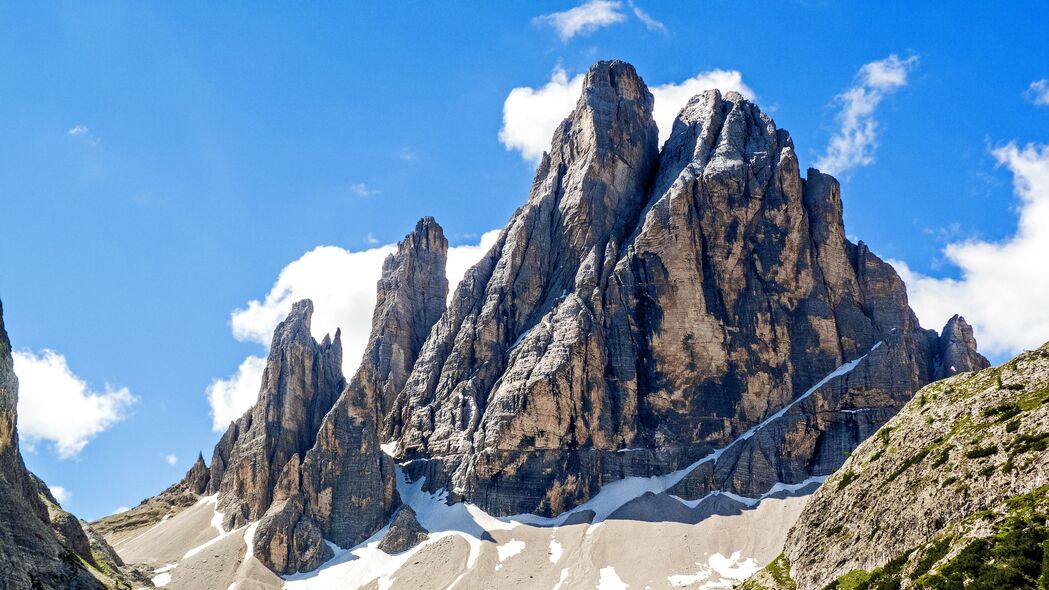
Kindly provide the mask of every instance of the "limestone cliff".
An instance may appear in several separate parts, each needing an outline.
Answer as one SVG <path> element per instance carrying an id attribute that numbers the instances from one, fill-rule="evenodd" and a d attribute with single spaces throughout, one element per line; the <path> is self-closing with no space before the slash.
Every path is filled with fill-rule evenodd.
<path id="1" fill-rule="evenodd" d="M 587 500 L 604 484 L 629 475 L 655 475 L 683 467 L 726 445 L 806 393 L 835 368 L 869 354 L 853 376 L 826 384 L 776 423 L 684 480 L 674 492 L 692 500 L 715 488 L 755 495 L 777 482 L 792 483 L 831 473 L 857 443 L 872 433 L 921 387 L 953 366 L 986 366 L 962 320 L 957 320 L 940 335 L 919 327 L 898 274 L 863 245 L 845 239 L 840 188 L 833 178 L 810 169 L 802 179 L 791 136 L 740 94 L 708 91 L 693 98 L 680 113 L 661 152 L 656 146 L 651 93 L 631 66 L 616 61 L 596 63 L 587 73 L 577 108 L 558 128 L 537 172 L 528 201 L 515 214 L 491 251 L 469 272 L 424 346 L 399 400 L 400 418 L 391 425 L 400 457 L 432 459 L 412 469 L 434 487 L 444 487 L 494 513 L 557 513 Z"/>
<path id="2" fill-rule="evenodd" d="M 448 244 L 438 223 L 427 216 L 399 243 L 397 252 L 386 259 L 379 283 L 371 336 L 359 369 L 321 423 L 313 445 L 302 458 L 286 465 L 273 508 L 262 520 L 255 536 L 255 555 L 275 571 L 286 573 L 314 569 L 333 554 L 324 539 L 345 547 L 356 545 L 383 527 L 399 502 L 395 489 L 393 460 L 380 449 L 380 418 L 401 389 L 428 333 L 444 310 L 448 287 L 445 272 Z"/>
<path id="3" fill-rule="evenodd" d="M 314 305 L 308 299 L 294 304 L 289 316 L 275 329 L 258 399 L 255 405 L 231 426 L 215 451 L 226 455 L 212 461 L 221 464 L 221 476 L 213 472 L 210 488 L 218 490 L 220 511 L 224 514 L 224 527 L 231 529 L 261 517 L 272 504 L 280 476 L 289 462 L 297 461 L 314 445 L 322 421 L 339 396 L 345 384 L 341 369 L 342 355 L 340 332 L 336 331 L 334 338 L 327 337 L 318 344 L 309 331 Z"/>

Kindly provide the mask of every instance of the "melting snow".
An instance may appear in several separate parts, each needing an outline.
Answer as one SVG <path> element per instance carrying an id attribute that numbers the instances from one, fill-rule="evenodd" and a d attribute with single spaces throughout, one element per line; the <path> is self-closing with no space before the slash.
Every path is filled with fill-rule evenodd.
<path id="1" fill-rule="evenodd" d="M 157 587 L 163 587 L 170 583 L 172 577 L 170 573 L 166 572 L 157 575 L 151 578 L 152 583 Z"/>
<path id="2" fill-rule="evenodd" d="M 560 590 L 562 586 L 569 576 L 569 568 L 565 568 L 561 570 L 560 575 L 559 581 L 557 583 L 553 588 L 553 590 Z"/>
<path id="3" fill-rule="evenodd" d="M 713 491 L 698 499 L 691 500 L 687 500 L 671 494 L 670 496 L 690 508 L 695 508 L 707 499 L 719 495 L 728 497 L 749 507 L 754 507 L 764 499 L 777 493 L 782 492 L 795 492 L 813 483 L 822 483 L 826 480 L 828 476 L 813 476 L 795 484 L 776 483 L 767 491 L 756 498 L 743 496 L 730 492 L 718 490 Z"/>
<path id="4" fill-rule="evenodd" d="M 516 539 L 511 539 L 510 541 L 497 547 L 498 557 L 500 562 L 504 561 L 509 558 L 522 552 L 526 546 L 524 542 Z"/>
<path id="5" fill-rule="evenodd" d="M 703 590 L 710 590 L 718 588 L 730 588 L 750 577 L 760 569 L 754 558 L 740 559 L 740 551 L 735 551 L 729 558 L 717 553 L 710 556 L 706 566 L 701 566 L 696 574 L 667 576 L 668 582 L 675 587 L 683 587 L 704 582 L 699 588 Z"/>
<path id="6" fill-rule="evenodd" d="M 552 563 L 557 563 L 560 559 L 563 553 L 563 549 L 561 544 L 555 539 L 551 539 L 549 545 L 549 558 Z"/>
<path id="7" fill-rule="evenodd" d="M 608 566 L 600 569 L 600 577 L 597 588 L 599 590 L 625 590 L 629 586 L 621 580 L 612 566 Z"/>
<path id="8" fill-rule="evenodd" d="M 213 544 L 221 540 L 240 529 L 228 531 L 224 531 L 223 526 L 223 514 L 215 508 L 211 521 L 211 526 L 218 531 L 218 535 L 214 538 L 198 546 L 191 549 L 185 553 L 182 559 L 187 559 L 197 554 Z M 218 499 L 218 495 L 207 496 L 203 499 L 206 503 L 210 504 L 214 507 L 217 507 Z"/>

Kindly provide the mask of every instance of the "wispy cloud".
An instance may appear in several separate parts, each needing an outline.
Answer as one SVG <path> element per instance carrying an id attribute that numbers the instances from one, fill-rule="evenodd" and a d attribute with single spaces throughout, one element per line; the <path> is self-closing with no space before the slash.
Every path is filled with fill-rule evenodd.
<path id="1" fill-rule="evenodd" d="M 354 194 L 361 197 L 366 197 L 373 196 L 380 193 L 379 191 L 368 187 L 364 182 L 358 182 L 360 183 L 355 183 L 350 186 L 350 191 Z"/>
<path id="2" fill-rule="evenodd" d="M 166 464 L 173 466 L 177 464 L 178 460 L 177 456 L 174 454 L 168 454 L 164 457 Z"/>
<path id="3" fill-rule="evenodd" d="M 50 441 L 61 459 L 75 457 L 94 437 L 126 418 L 130 408 L 138 399 L 126 388 L 114 388 L 107 384 L 102 392 L 91 391 L 86 382 L 72 372 L 64 356 L 48 349 L 39 354 L 27 350 L 13 352 L 15 371 L 19 379 L 18 422 L 19 434 L 30 450 L 37 441 Z"/>
<path id="4" fill-rule="evenodd" d="M 504 102 L 502 127 L 499 132 L 499 139 L 507 149 L 519 151 L 527 161 L 536 162 L 549 147 L 553 133 L 559 123 L 571 113 L 581 93 L 584 75 L 580 74 L 570 78 L 565 70 L 559 66 L 554 71 L 549 82 L 538 88 L 524 86 L 512 89 Z M 674 120 L 682 107 L 694 96 L 707 89 L 716 88 L 724 92 L 734 90 L 751 100 L 755 99 L 755 93 L 744 81 L 739 71 L 715 69 L 703 72 L 681 82 L 668 83 L 650 88 L 655 100 L 653 116 L 659 128 L 660 141 L 664 141 L 669 135 Z"/>
<path id="5" fill-rule="evenodd" d="M 1032 82 L 1025 93 L 1025 96 L 1029 101 L 1038 106 L 1049 106 L 1049 79 L 1042 79 Z"/>
<path id="6" fill-rule="evenodd" d="M 644 24 L 647 29 L 651 31 L 663 34 L 668 34 L 668 29 L 664 23 L 656 19 L 638 6 L 631 0 L 628 3 L 634 14 L 639 21 Z"/>
<path id="7" fill-rule="evenodd" d="M 874 153 L 878 144 L 878 122 L 874 116 L 877 108 L 888 95 L 908 84 L 908 74 L 916 67 L 918 60 L 917 55 L 902 59 L 894 54 L 884 59 L 868 63 L 861 67 L 855 79 L 854 85 L 835 98 L 842 106 L 837 118 L 840 128 L 832 137 L 824 154 L 815 162 L 815 166 L 826 173 L 839 174 L 852 168 L 870 165 L 874 160 Z"/>
<path id="8" fill-rule="evenodd" d="M 398 151 L 397 156 L 400 159 L 404 161 L 413 161 L 417 159 L 417 155 L 415 151 L 408 147 L 403 147 Z"/>
<path id="9" fill-rule="evenodd" d="M 78 124 L 67 130 L 67 134 L 71 137 L 76 138 L 82 141 L 86 142 L 90 145 L 94 146 L 99 144 L 98 138 L 94 136 L 90 128 L 84 124 Z"/>
<path id="10" fill-rule="evenodd" d="M 1045 306 L 1045 293 L 1049 292 L 1049 266 L 1041 262 L 1049 248 L 1049 144 L 1029 144 L 1020 148 L 1014 141 L 991 152 L 999 164 L 1008 168 L 1013 175 L 1014 191 L 1020 200 L 1016 233 L 1003 240 L 995 242 L 976 239 L 964 239 L 948 244 L 943 251 L 945 258 L 960 270 L 960 279 L 930 277 L 914 271 L 901 261 L 891 261 L 907 284 L 910 303 L 925 326 L 940 326 L 954 313 L 961 313 L 972 323 L 981 348 L 993 354 L 1007 355 L 1043 344 L 1049 333 L 1049 306 Z"/>
<path id="11" fill-rule="evenodd" d="M 365 240 L 368 244 L 374 245 L 379 243 L 379 241 L 374 235 L 372 232 L 369 232 L 366 237 Z"/>
<path id="12" fill-rule="evenodd" d="M 621 11 L 622 3 L 618 1 L 606 0 L 589 0 L 583 4 L 565 11 L 542 15 L 534 18 L 533 22 L 538 25 L 547 25 L 554 28 L 562 41 L 567 41 L 578 35 L 587 35 L 601 28 L 625 21 L 627 16 Z"/>

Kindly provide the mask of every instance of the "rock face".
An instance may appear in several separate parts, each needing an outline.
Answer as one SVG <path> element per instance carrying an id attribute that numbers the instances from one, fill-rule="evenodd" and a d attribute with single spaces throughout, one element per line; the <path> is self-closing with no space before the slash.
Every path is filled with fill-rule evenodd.
<path id="1" fill-rule="evenodd" d="M 412 548 L 429 538 L 426 529 L 418 522 L 415 511 L 409 506 L 403 504 L 397 511 L 390 525 L 389 530 L 377 547 L 388 554 L 399 554 Z"/>
<path id="2" fill-rule="evenodd" d="M 258 400 L 253 408 L 232 425 L 216 449 L 222 468 L 217 489 L 220 495 L 219 509 L 224 515 L 224 527 L 234 528 L 261 517 L 273 502 L 275 489 L 285 466 L 296 456 L 300 457 L 313 447 L 322 420 L 334 404 L 345 384 L 341 371 L 342 354 L 340 332 L 318 344 L 311 335 L 310 324 L 313 308 L 312 302 L 305 300 L 294 304 L 290 314 L 275 330 Z"/>
<path id="3" fill-rule="evenodd" d="M 911 587 L 920 588 L 964 587 L 983 588 L 1035 588 L 1037 578 L 1049 572 L 1043 565 L 1049 530 L 1045 525 L 1049 506 L 1049 346 L 1027 352 L 997 368 L 956 375 L 923 388 L 878 434 L 862 443 L 840 469 L 811 498 L 787 538 L 783 557 L 777 565 L 779 584 L 767 573 L 755 579 L 749 587 L 819 589 L 836 582 L 841 587 L 862 587 L 857 582 L 870 580 L 871 588 Z M 787 581 L 783 575 L 786 570 L 794 580 Z"/>
<path id="4" fill-rule="evenodd" d="M 557 513 L 588 499 L 605 483 L 630 475 L 651 475 L 681 468 L 724 446 L 803 395 L 829 373 L 884 343 L 847 379 L 836 379 L 795 407 L 775 426 L 689 478 L 674 492 L 692 498 L 718 488 L 758 494 L 776 482 L 794 483 L 833 471 L 853 447 L 897 411 L 918 388 L 935 378 L 947 355 L 986 367 L 958 319 L 945 340 L 919 327 L 898 274 L 861 243 L 853 245 L 845 237 L 839 184 L 813 169 L 802 179 L 790 135 L 737 93 L 703 92 L 682 109 L 661 152 L 657 150 L 651 95 L 632 67 L 621 62 L 598 62 L 588 72 L 576 111 L 559 127 L 536 175 L 528 201 L 514 216 L 491 251 L 467 275 L 424 347 L 402 394 L 401 417 L 392 430 L 404 458 L 428 458 L 428 485 L 444 487 L 496 514 Z"/>
<path id="5" fill-rule="evenodd" d="M 320 425 L 314 444 L 304 455 L 300 465 L 297 459 L 285 466 L 275 504 L 262 521 L 255 537 L 255 556 L 276 572 L 287 573 L 314 569 L 333 555 L 324 538 L 344 547 L 356 545 L 384 526 L 399 502 L 396 492 L 394 462 L 380 447 L 380 417 L 393 403 L 395 394 L 400 391 L 426 337 L 444 309 L 448 288 L 445 270 L 448 244 L 439 225 L 428 216 L 399 244 L 397 252 L 386 259 L 380 281 L 369 343 L 359 369 Z"/>
<path id="6" fill-rule="evenodd" d="M 19 451 L 16 424 L 18 381 L 14 373 L 10 341 L 3 322 L 3 310 L 0 302 L 0 569 L 3 588 L 14 590 L 44 588 L 85 589 L 130 588 L 133 580 L 139 588 L 149 583 L 131 579 L 122 569 L 123 563 L 106 561 L 108 545 L 98 545 L 98 556 L 92 551 L 93 545 L 78 519 L 61 509 L 45 484 L 26 469 Z"/>

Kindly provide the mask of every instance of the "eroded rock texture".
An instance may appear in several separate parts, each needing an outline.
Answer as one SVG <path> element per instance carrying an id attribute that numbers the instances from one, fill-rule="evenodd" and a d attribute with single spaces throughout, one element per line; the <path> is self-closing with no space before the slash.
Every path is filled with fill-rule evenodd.
<path id="1" fill-rule="evenodd" d="M 708 91 L 693 98 L 681 112 L 661 153 L 656 148 L 651 95 L 631 66 L 618 62 L 599 62 L 588 73 L 577 109 L 558 129 L 536 175 L 528 202 L 516 213 L 492 250 L 467 276 L 425 346 L 405 388 L 401 423 L 396 431 L 403 457 L 433 457 L 427 479 L 495 513 L 557 513 L 587 499 L 604 483 L 629 475 L 650 475 L 682 467 L 729 443 L 797 398 L 839 366 L 886 342 L 853 376 L 830 383 L 777 424 L 710 467 L 722 474 L 683 484 L 682 495 L 716 486 L 758 494 L 777 481 L 791 483 L 835 469 L 851 448 L 885 421 L 921 386 L 933 379 L 946 354 L 985 364 L 965 338 L 942 338 L 919 327 L 897 273 L 862 245 L 846 240 L 838 182 L 812 169 L 802 179 L 790 135 L 739 94 Z"/>
<path id="2" fill-rule="evenodd" d="M 217 489 L 220 495 L 219 510 L 224 513 L 225 528 L 234 528 L 261 517 L 271 505 L 278 479 L 290 459 L 296 455 L 302 456 L 313 446 L 322 420 L 331 408 L 346 384 L 341 371 L 342 350 L 339 331 L 332 339 L 326 336 L 323 342 L 317 343 L 310 333 L 310 322 L 313 311 L 312 301 L 304 300 L 294 304 L 290 314 L 275 330 L 258 400 L 253 408 L 232 425 L 215 450 L 220 459 L 213 462 L 223 465 L 213 477 L 220 478 Z"/>
<path id="3" fill-rule="evenodd" d="M 445 271 L 448 244 L 439 225 L 428 216 L 399 244 L 397 252 L 385 260 L 374 312 L 372 333 L 359 369 L 319 426 L 314 445 L 305 454 L 300 466 L 297 459 L 287 465 L 276 496 L 279 501 L 266 515 L 256 533 L 255 554 L 277 572 L 309 571 L 333 555 L 324 538 L 344 547 L 356 545 L 384 526 L 399 502 L 396 492 L 394 462 L 380 447 L 380 417 L 394 402 L 394 395 L 401 390 L 428 332 L 444 310 L 448 287 Z"/>

